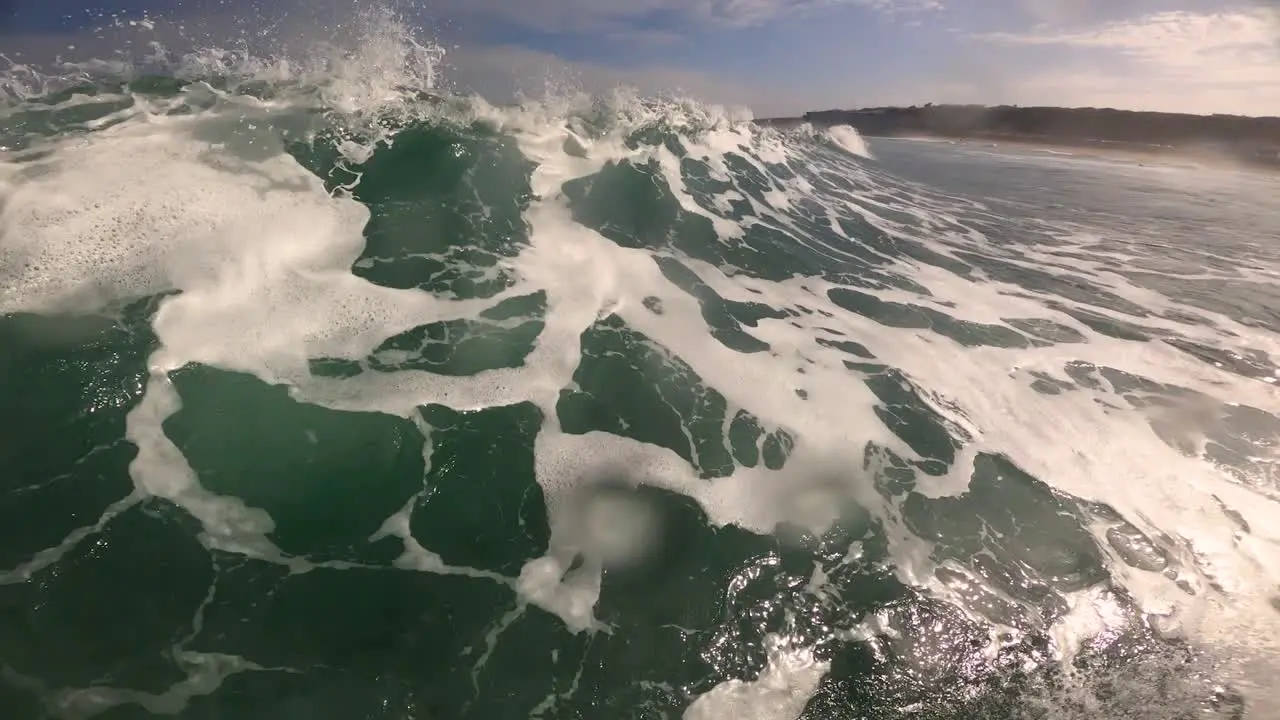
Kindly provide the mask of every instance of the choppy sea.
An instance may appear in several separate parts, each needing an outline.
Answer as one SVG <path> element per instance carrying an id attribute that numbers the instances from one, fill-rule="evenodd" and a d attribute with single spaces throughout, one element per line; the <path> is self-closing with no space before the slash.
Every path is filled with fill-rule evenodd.
<path id="1" fill-rule="evenodd" d="M 172 60 L 163 74 L 99 62 L 49 75 L 13 63 L 0 86 L 0 715 L 7 719 L 390 720 L 639 719 L 1279 718 L 1280 661 L 1280 175 L 972 143 L 863 139 L 849 127 L 775 129 L 691 99 L 561 91 L 507 105 L 447 90 L 436 49 L 379 13 L 365 15 L 359 43 L 298 60 L 208 49 Z"/>

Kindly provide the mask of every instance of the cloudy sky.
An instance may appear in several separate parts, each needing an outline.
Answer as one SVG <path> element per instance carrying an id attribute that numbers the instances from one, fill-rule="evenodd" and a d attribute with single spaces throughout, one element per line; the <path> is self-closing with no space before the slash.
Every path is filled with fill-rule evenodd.
<path id="1" fill-rule="evenodd" d="M 1188 112 L 1280 115 L 1280 0 L 800 0 L 397 0 L 426 32 L 449 48 L 450 75 L 458 84 L 501 96 L 516 88 L 532 89 L 549 79 L 580 84 L 591 90 L 622 83 L 648 91 L 677 89 L 712 101 L 750 106 L 758 116 L 795 114 L 810 109 L 933 102 L 962 102 L 1114 107 Z M 114 12 L 123 17 L 181 15 L 188 26 L 208 17 L 244 17 L 283 5 L 261 0 L 0 0 L 0 54 L 24 37 L 54 38 L 83 29 Z M 328 4 L 351 5 L 358 0 L 323 0 Z"/>

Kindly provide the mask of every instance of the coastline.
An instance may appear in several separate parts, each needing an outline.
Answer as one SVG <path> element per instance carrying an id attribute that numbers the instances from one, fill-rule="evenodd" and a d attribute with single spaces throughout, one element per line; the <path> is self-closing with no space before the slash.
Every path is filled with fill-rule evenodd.
<path id="1" fill-rule="evenodd" d="M 868 138 L 907 138 L 1015 145 L 1104 157 L 1148 158 L 1164 161 L 1178 161 L 1209 167 L 1280 171 L 1280 118 L 1249 118 L 1233 116 L 1201 116 L 1085 108 L 1033 108 L 929 105 L 922 107 L 809 112 L 799 117 L 762 118 L 755 123 L 784 130 L 808 123 L 818 130 L 846 124 Z"/>
<path id="2" fill-rule="evenodd" d="M 1011 146 L 1053 154 L 1079 158 L 1122 159 L 1142 164 L 1150 162 L 1227 170 L 1243 170 L 1257 172 L 1280 172 L 1280 157 L 1273 160 L 1262 158 L 1245 158 L 1227 153 L 1191 147 L 1152 145 L 1114 141 L 1091 141 L 997 133 L 978 133 L 963 136 L 919 133 L 865 135 L 869 138 L 946 142 L 970 146 Z"/>

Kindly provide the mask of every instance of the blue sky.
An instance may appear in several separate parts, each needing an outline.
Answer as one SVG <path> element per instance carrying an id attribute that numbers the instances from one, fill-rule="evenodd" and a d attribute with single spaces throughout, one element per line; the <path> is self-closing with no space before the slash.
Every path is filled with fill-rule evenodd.
<path id="1" fill-rule="evenodd" d="M 395 0 L 404 13 L 449 50 L 450 75 L 459 85 L 502 97 L 515 88 L 534 89 L 547 78 L 571 78 L 591 91 L 621 83 L 652 91 L 676 89 L 717 102 L 750 106 L 758 116 L 794 114 L 810 109 L 933 102 L 959 102 L 1102 106 L 1175 111 L 1280 115 L 1280 0 L 741 0 Z M 36 37 L 53 46 L 117 14 L 122 17 L 180 18 L 186 29 L 206 24 L 207 35 L 216 38 L 215 28 L 257 28 L 291 5 L 287 22 L 297 24 L 299 18 L 341 17 L 357 0 L 279 3 L 265 0 L 0 0 L 0 54 Z"/>

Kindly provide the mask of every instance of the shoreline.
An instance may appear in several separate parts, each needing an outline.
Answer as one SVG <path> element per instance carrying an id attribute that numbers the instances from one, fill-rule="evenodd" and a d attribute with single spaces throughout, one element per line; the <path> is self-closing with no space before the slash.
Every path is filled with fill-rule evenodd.
<path id="1" fill-rule="evenodd" d="M 864 135 L 868 138 L 907 140 L 929 142 L 944 142 L 970 146 L 1014 146 L 1066 157 L 1108 159 L 1124 159 L 1142 164 L 1146 161 L 1224 170 L 1241 170 L 1259 172 L 1280 172 L 1280 158 L 1273 160 L 1265 158 L 1245 158 L 1227 153 L 1192 148 L 1112 141 L 1079 141 L 1068 138 L 1044 138 L 1036 136 L 1008 135 L 995 133 L 960 136 L 920 133 Z"/>
<path id="2" fill-rule="evenodd" d="M 1054 135 L 975 130 L 967 132 L 933 132 L 920 130 L 879 132 L 862 130 L 854 123 L 836 123 L 795 118 L 767 118 L 755 120 L 755 124 L 785 130 L 808 123 L 819 130 L 847 124 L 868 139 L 892 139 L 955 143 L 969 145 L 985 144 L 1010 145 L 1047 151 L 1059 151 L 1074 157 L 1124 158 L 1140 162 L 1144 159 L 1181 162 L 1209 168 L 1280 172 L 1280 149 L 1273 156 L 1260 154 L 1250 155 L 1213 148 L 1206 145 L 1176 145 Z"/>

